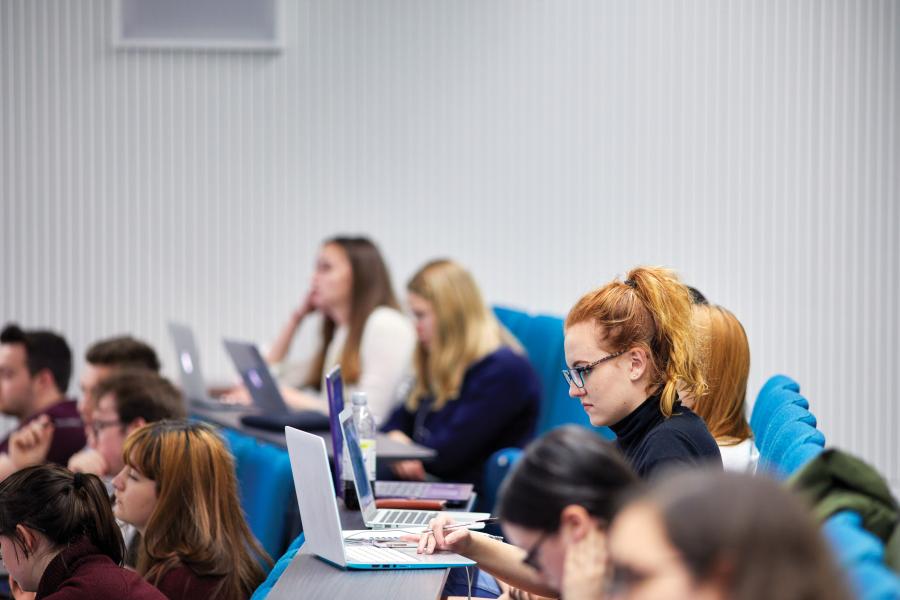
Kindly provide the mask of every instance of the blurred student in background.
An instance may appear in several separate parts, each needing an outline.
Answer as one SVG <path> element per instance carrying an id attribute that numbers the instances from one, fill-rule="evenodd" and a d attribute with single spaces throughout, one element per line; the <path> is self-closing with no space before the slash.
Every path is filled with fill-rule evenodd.
<path id="1" fill-rule="evenodd" d="M 377 247 L 367 238 L 335 237 L 326 241 L 320 249 L 310 287 L 300 306 L 293 312 L 267 355 L 281 381 L 288 386 L 283 391 L 286 401 L 294 408 L 327 411 L 327 405 L 321 394 L 308 392 L 322 390 L 324 375 L 333 365 L 340 364 L 348 395 L 357 389 L 367 392 L 369 406 L 377 419 L 385 419 L 396 407 L 396 391 L 408 367 L 415 343 L 415 336 L 412 325 L 401 312 L 392 288 L 389 272 Z M 320 313 L 321 325 L 316 351 L 311 361 L 296 363 L 286 362 L 293 341 L 302 325 L 312 313 Z"/>
<path id="2" fill-rule="evenodd" d="M 691 409 L 703 419 L 719 447 L 725 469 L 740 472 L 755 472 L 759 456 L 746 415 L 746 391 L 750 365 L 750 350 L 746 334 L 741 324 L 733 314 L 723 307 L 702 303 L 693 307 L 693 322 L 700 340 L 701 364 L 707 386 L 707 390 L 697 397 L 685 392 L 679 395 L 683 405 Z"/>
<path id="3" fill-rule="evenodd" d="M 126 439 L 124 451 L 125 468 L 113 479 L 116 492 L 114 510 L 116 517 L 136 527 L 142 537 L 137 564 L 137 571 L 172 600 L 192 600 L 196 598 L 247 599 L 266 577 L 258 559 L 272 563 L 250 531 L 240 508 L 234 462 L 224 443 L 212 428 L 201 423 L 181 421 L 159 421 L 138 429 Z"/>
<path id="4" fill-rule="evenodd" d="M 585 572 L 584 581 L 597 580 L 597 571 L 606 570 L 606 595 L 599 589 L 590 597 L 588 585 L 577 598 L 638 599 L 663 598 L 677 600 L 850 600 L 851 596 L 820 532 L 802 503 L 769 479 L 742 474 L 702 471 L 679 473 L 655 484 L 647 494 L 628 504 L 617 516 L 611 528 L 608 566 L 582 562 L 583 571 L 595 570 L 594 577 Z"/>
<path id="5" fill-rule="evenodd" d="M 71 350 L 63 337 L 50 331 L 24 331 L 16 325 L 7 325 L 0 334 L 0 411 L 19 419 L 20 424 L 17 430 L 0 443 L 0 480 L 22 468 L 45 460 L 64 465 L 75 452 L 84 447 L 86 438 L 76 402 L 65 397 L 72 371 Z M 31 449 L 40 444 L 41 450 L 37 459 L 33 458 Z"/>
<path id="6" fill-rule="evenodd" d="M 418 340 L 414 357 L 415 382 L 405 404 L 396 409 L 381 429 L 401 442 L 414 442 L 436 450 L 438 455 L 426 465 L 417 460 L 400 461 L 393 464 L 394 474 L 402 479 L 423 480 L 430 476 L 449 481 L 480 484 L 483 466 L 494 451 L 507 447 L 522 447 L 532 438 L 539 408 L 541 383 L 517 341 L 501 325 L 484 301 L 474 279 L 467 270 L 451 260 L 436 260 L 425 265 L 412 278 L 407 286 L 409 307 L 413 313 Z"/>

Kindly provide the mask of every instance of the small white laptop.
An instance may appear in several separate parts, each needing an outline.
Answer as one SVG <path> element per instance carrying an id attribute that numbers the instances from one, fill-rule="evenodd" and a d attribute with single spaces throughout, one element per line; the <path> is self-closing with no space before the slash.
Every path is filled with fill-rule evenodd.
<path id="1" fill-rule="evenodd" d="M 340 413 L 340 422 L 353 473 L 353 477 L 361 511 L 366 526 L 373 529 L 408 527 L 427 527 L 430 520 L 438 516 L 441 512 L 420 510 L 382 509 L 376 508 L 373 490 L 367 476 L 358 434 L 352 415 L 352 409 L 349 408 Z M 482 521 L 490 518 L 490 513 L 462 512 L 453 511 L 448 514 L 458 523 L 473 521 Z"/>
<path id="2" fill-rule="evenodd" d="M 392 540 L 398 540 L 402 532 L 341 531 L 338 508 L 332 487 L 332 480 L 324 441 L 321 437 L 285 426 L 285 435 L 305 538 L 301 551 L 305 554 L 312 554 L 323 560 L 341 568 L 367 570 L 447 568 L 473 566 L 475 562 L 456 554 L 443 552 L 431 554 L 418 554 L 415 547 L 385 547 Z"/>

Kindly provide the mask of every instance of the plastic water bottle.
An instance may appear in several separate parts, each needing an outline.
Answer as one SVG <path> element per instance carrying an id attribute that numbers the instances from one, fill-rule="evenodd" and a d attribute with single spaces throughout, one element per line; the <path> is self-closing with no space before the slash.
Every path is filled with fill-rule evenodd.
<path id="1" fill-rule="evenodd" d="M 365 392 L 354 392 L 351 396 L 351 401 L 354 424 L 358 432 L 360 445 L 364 460 L 367 477 L 370 483 L 370 490 L 373 490 L 376 473 L 376 427 L 374 415 L 370 412 Z M 345 479 L 344 501 L 346 506 L 352 509 L 358 507 L 356 491 L 349 463 L 349 456 L 345 455 L 347 460 L 344 470 L 345 477 L 349 474 L 349 480 Z M 346 443 L 344 449 L 346 453 Z"/>

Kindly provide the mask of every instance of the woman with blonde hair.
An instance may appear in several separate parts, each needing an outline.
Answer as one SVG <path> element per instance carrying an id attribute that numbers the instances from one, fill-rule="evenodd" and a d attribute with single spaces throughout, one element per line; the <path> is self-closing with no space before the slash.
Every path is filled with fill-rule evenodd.
<path id="1" fill-rule="evenodd" d="M 124 450 L 125 467 L 114 480 L 116 517 L 136 527 L 142 536 L 137 565 L 138 572 L 172 600 L 206 598 L 247 599 L 266 577 L 259 560 L 271 561 L 249 530 L 240 507 L 233 459 L 218 434 L 206 424 L 182 421 L 159 421 L 138 429 L 127 438 Z"/>
<path id="2" fill-rule="evenodd" d="M 348 394 L 356 389 L 366 391 L 370 408 L 377 419 L 383 419 L 394 410 L 396 391 L 407 369 L 415 342 L 415 336 L 410 322 L 400 311 L 392 286 L 388 269 L 377 246 L 367 238 L 338 236 L 326 240 L 319 251 L 310 287 L 300 306 L 293 311 L 266 357 L 285 385 L 282 391 L 286 401 L 295 408 L 327 411 L 327 404 L 317 390 L 325 390 L 322 384 L 325 373 L 336 364 L 341 364 L 343 378 L 348 385 Z M 301 326 L 314 312 L 321 316 L 316 350 L 308 361 L 286 362 L 293 341 L 300 333 Z"/>
<path id="3" fill-rule="evenodd" d="M 750 351 L 746 334 L 740 322 L 731 312 L 719 305 L 694 305 L 693 312 L 693 321 L 701 342 L 702 366 L 708 390 L 696 397 L 683 393 L 682 403 L 703 419 L 719 447 L 725 469 L 730 471 L 755 472 L 759 457 L 745 413 L 745 399 L 750 366 Z"/>
<path id="4" fill-rule="evenodd" d="M 639 476 L 647 477 L 660 468 L 679 463 L 695 464 L 709 462 L 722 466 L 718 447 L 701 419 L 679 402 L 676 384 L 698 397 L 706 390 L 692 320 L 692 302 L 690 292 L 673 271 L 659 267 L 637 267 L 629 272 L 624 282 L 616 280 L 583 296 L 570 311 L 565 321 L 565 353 L 569 368 L 563 371 L 571 396 L 581 402 L 593 426 L 610 426 L 618 437 L 616 442 Z"/>
<path id="5" fill-rule="evenodd" d="M 501 325 L 483 300 L 475 280 L 467 270 L 451 260 L 435 260 L 422 267 L 407 285 L 409 306 L 413 312 L 418 340 L 414 355 L 415 383 L 405 404 L 397 409 L 382 428 L 394 439 L 412 441 L 437 450 L 437 457 L 425 467 L 420 461 L 403 461 L 395 464 L 394 471 L 402 479 L 423 480 L 429 475 L 446 480 L 479 484 L 483 465 L 493 452 L 504 447 L 522 447 L 532 437 L 539 406 L 540 386 L 537 376 L 515 339 Z"/>

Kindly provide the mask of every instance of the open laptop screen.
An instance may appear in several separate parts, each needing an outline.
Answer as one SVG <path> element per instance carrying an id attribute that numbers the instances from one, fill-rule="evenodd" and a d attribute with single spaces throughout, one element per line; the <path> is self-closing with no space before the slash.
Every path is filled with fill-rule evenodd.
<path id="1" fill-rule="evenodd" d="M 348 409 L 341 413 L 340 418 L 354 479 L 355 484 L 359 499 L 359 504 L 365 520 L 373 519 L 376 509 L 373 491 L 366 470 L 358 433 L 353 418 L 352 410 Z"/>
<path id="2" fill-rule="evenodd" d="M 344 408 L 343 389 L 343 383 L 340 365 L 336 365 L 326 376 L 326 389 L 328 401 L 330 434 L 332 442 L 334 462 L 334 486 L 336 495 L 343 497 L 342 473 L 343 461 L 343 439 L 339 418 Z"/>

